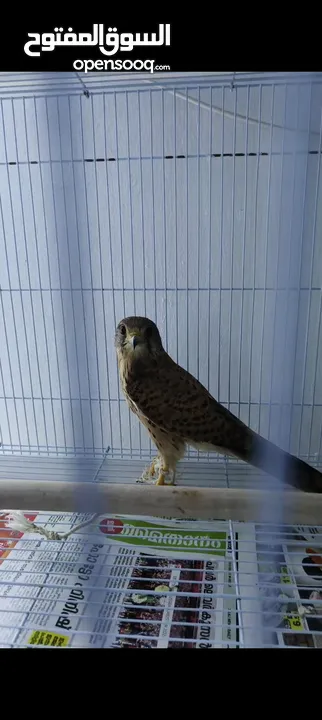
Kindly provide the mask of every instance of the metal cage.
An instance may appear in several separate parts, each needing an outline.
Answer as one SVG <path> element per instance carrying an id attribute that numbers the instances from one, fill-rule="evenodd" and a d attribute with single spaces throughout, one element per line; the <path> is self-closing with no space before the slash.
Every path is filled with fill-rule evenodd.
<path id="1" fill-rule="evenodd" d="M 322 281 L 322 185 L 320 176 L 322 132 L 322 73 L 154 73 L 0 73 L 0 494 L 4 507 L 41 511 L 39 527 L 76 524 L 66 511 L 128 513 L 133 507 L 144 535 L 144 515 L 175 516 L 173 493 L 157 513 L 154 495 L 141 493 L 134 484 L 153 453 L 147 434 L 130 412 L 120 390 L 113 339 L 116 323 L 127 314 L 147 315 L 158 324 L 168 354 L 198 378 L 220 402 L 270 440 L 315 465 L 322 463 L 321 285 Z M 211 612 L 211 646 L 288 645 L 317 646 L 322 636 L 322 624 L 307 615 L 319 615 L 320 592 L 321 504 L 291 494 L 280 511 L 278 483 L 242 463 L 189 450 L 181 464 L 178 489 L 201 487 L 197 507 L 189 497 L 176 527 L 191 533 L 192 522 L 225 535 L 225 556 L 210 595 L 217 601 Z M 60 584 L 73 591 L 68 572 L 102 535 L 102 526 L 78 533 L 59 548 L 33 535 L 11 535 L 2 519 L 0 531 L 0 645 L 46 644 L 41 628 L 53 612 L 50 605 Z M 68 636 L 77 644 L 120 645 L 122 638 L 111 631 L 112 599 L 105 614 L 99 604 L 105 587 L 113 594 L 113 537 L 108 539 L 88 596 L 76 599 L 86 612 Z M 187 588 L 164 591 L 175 628 L 190 627 L 190 635 L 176 634 L 191 647 L 202 646 L 202 623 L 193 603 L 181 620 L 176 620 L 175 597 L 199 598 L 201 608 L 205 582 L 197 561 L 190 558 L 181 573 L 189 575 Z M 142 633 L 128 631 L 127 636 L 136 647 L 160 647 L 160 641 L 142 641 Z M 47 644 L 68 645 L 56 629 L 53 642 L 47 636 Z M 218 503 L 213 515 L 205 510 L 207 496 Z M 226 601 L 235 617 L 217 614 Z M 30 568 L 32 548 L 37 547 L 38 566 Z M 160 627 L 151 610 L 145 625 Z M 121 605 L 128 592 L 124 589 L 115 604 Z M 43 595 L 44 576 L 52 594 Z M 119 506 L 116 485 L 125 502 Z M 218 495 L 202 495 L 216 487 Z M 285 602 L 285 586 L 293 592 Z M 285 619 L 282 631 L 276 617 Z M 215 524 L 202 524 L 216 516 Z"/>

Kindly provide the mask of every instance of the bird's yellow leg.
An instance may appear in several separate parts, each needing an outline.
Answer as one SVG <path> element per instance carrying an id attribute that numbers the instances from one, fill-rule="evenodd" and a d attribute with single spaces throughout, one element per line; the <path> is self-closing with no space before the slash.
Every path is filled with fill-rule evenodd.
<path id="1" fill-rule="evenodd" d="M 147 469 L 147 473 L 150 477 L 156 474 L 156 466 L 160 459 L 157 455 L 152 461 L 148 470 Z"/>
<path id="2" fill-rule="evenodd" d="M 169 471 L 169 469 L 164 461 L 160 467 L 158 478 L 155 484 L 158 485 L 164 485 L 164 483 L 166 476 Z"/>
<path id="3" fill-rule="evenodd" d="M 147 482 L 151 482 L 155 475 L 156 477 L 157 472 L 158 464 L 160 468 L 161 463 L 161 459 L 157 456 L 152 461 L 149 467 L 143 471 L 143 472 L 140 478 L 140 479 L 136 481 L 142 483 Z"/>
<path id="4" fill-rule="evenodd" d="M 167 465 L 163 465 L 160 470 L 158 478 L 155 484 L 158 485 L 164 485 L 165 483 L 166 478 L 169 474 L 170 470 L 168 466 Z M 171 470 L 172 476 L 171 483 L 166 483 L 169 484 L 174 485 L 175 483 L 175 472 Z"/>
<path id="5" fill-rule="evenodd" d="M 158 485 L 164 485 L 165 483 L 165 478 L 168 471 L 168 467 L 164 467 L 160 470 L 158 478 L 155 484 Z"/>

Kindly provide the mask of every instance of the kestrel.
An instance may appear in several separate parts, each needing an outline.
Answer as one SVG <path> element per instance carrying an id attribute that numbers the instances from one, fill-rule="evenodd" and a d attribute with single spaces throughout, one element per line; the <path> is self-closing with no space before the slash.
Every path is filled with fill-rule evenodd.
<path id="1" fill-rule="evenodd" d="M 146 428 L 158 451 L 158 457 L 152 461 L 149 471 L 150 476 L 157 475 L 156 484 L 163 485 L 168 478 L 174 483 L 177 463 L 184 455 L 187 444 L 198 450 L 214 451 L 240 459 L 295 487 L 308 492 L 322 492 L 322 474 L 303 461 L 282 450 L 256 433 L 213 398 L 204 386 L 188 372 L 173 361 L 164 349 L 158 328 L 150 319 L 142 317 L 127 317 L 118 324 L 115 336 L 115 344 L 122 388 L 129 406 Z"/>

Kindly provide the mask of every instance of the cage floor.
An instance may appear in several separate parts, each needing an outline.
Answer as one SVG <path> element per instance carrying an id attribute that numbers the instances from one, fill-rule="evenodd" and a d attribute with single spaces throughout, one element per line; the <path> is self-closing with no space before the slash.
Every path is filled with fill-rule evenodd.
<path id="1" fill-rule="evenodd" d="M 8 518 L 1 519 L 0 584 L 0 646 L 9 648 L 22 647 L 80 647 L 197 648 L 289 647 L 306 648 L 322 646 L 322 529 L 247 523 L 176 521 L 137 517 L 106 516 L 87 528 L 78 530 L 66 540 L 47 540 L 31 528 L 31 533 L 8 529 Z M 84 520 L 86 516 L 51 513 L 27 513 L 38 529 L 64 532 Z"/>
<path id="2" fill-rule="evenodd" d="M 78 482 L 136 483 L 149 464 L 149 460 L 122 458 L 123 459 L 75 457 L 33 457 L 10 455 L 3 455 L 0 460 L 0 480 L 18 479 L 23 480 L 60 480 Z M 244 463 L 223 460 L 219 461 L 207 461 L 193 460 L 181 461 L 178 465 L 176 480 L 177 485 L 208 487 L 226 487 L 272 489 L 281 489 L 280 482 L 269 476 Z"/>
<path id="3" fill-rule="evenodd" d="M 318 647 L 322 645 L 322 527 L 308 528 L 263 523 L 210 522 L 104 515 L 87 527 L 78 529 L 63 540 L 49 540 L 38 532 L 67 532 L 91 517 L 87 512 L 92 508 L 81 506 L 86 513 L 56 513 L 29 511 L 24 514 L 37 527 L 10 525 L 8 511 L 0 519 L 0 646 L 9 648 L 30 646 L 71 647 L 206 648 L 229 647 Z M 83 482 L 136 483 L 149 461 L 140 459 L 19 457 L 7 455 L 0 459 L 0 480 L 58 480 Z M 224 460 L 220 462 L 183 461 L 179 465 L 177 484 L 221 487 L 274 488 L 277 482 L 249 466 Z"/>

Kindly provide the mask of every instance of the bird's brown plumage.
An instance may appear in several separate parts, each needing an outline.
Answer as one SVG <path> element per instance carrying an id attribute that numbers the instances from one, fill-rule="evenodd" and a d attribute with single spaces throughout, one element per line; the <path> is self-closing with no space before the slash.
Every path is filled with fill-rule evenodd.
<path id="1" fill-rule="evenodd" d="M 277 477 L 283 478 L 287 483 L 306 491 L 322 492 L 322 474 L 306 463 L 285 452 L 257 434 L 212 397 L 205 387 L 193 376 L 173 361 L 163 348 L 158 329 L 150 319 L 130 316 L 119 323 L 115 340 L 122 388 L 131 409 L 145 426 L 158 450 L 165 470 L 175 471 L 177 462 L 183 457 L 187 444 L 201 450 L 216 450 L 221 453 L 235 456 Z"/>

